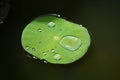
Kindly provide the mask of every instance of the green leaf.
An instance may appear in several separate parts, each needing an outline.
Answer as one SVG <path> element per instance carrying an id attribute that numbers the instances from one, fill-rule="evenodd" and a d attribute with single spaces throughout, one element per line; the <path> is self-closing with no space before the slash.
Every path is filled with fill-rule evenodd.
<path id="1" fill-rule="evenodd" d="M 66 64 L 71 63 L 79 59 L 84 56 L 84 55 L 87 51 L 90 45 L 90 37 L 88 32 L 86 28 L 81 25 L 73 23 L 73 22 L 68 21 L 64 19 L 53 16 L 48 15 L 46 16 L 42 16 L 37 18 L 28 24 L 25 28 L 22 33 L 22 37 L 21 39 L 22 45 L 25 50 L 26 51 L 30 54 L 37 57 L 37 58 L 46 60 L 47 62 L 55 64 Z"/>

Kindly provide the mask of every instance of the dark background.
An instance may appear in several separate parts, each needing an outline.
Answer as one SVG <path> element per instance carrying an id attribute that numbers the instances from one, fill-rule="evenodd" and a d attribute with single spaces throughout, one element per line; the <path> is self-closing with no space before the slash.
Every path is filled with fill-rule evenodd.
<path id="1" fill-rule="evenodd" d="M 1 49 L 0 53 L 1 55 L 0 72 L 1 80 L 120 80 L 120 0 L 12 0 L 8 3 L 10 4 L 10 8 L 9 13 L 6 19 L 3 24 L 0 24 L 0 31 Z M 39 61 L 28 58 L 25 53 L 21 45 L 21 35 L 22 31 L 27 24 L 33 19 L 38 16 L 45 14 L 52 14 L 50 13 L 55 13 L 63 15 L 67 19 L 76 23 L 81 24 L 86 27 L 89 31 L 91 35 L 92 42 L 90 47 L 88 51 L 85 56 L 81 59 L 71 64 L 65 65 L 61 65 L 45 64 Z"/>

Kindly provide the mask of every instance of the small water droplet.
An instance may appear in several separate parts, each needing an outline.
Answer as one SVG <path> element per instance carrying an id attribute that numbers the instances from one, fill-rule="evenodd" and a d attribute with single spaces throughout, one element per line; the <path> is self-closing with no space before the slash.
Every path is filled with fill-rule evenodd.
<path id="1" fill-rule="evenodd" d="M 43 56 L 44 56 L 48 53 L 45 52 L 43 52 Z"/>
<path id="2" fill-rule="evenodd" d="M 62 16 L 58 14 L 57 16 L 60 17 Z"/>
<path id="3" fill-rule="evenodd" d="M 32 59 L 34 57 L 32 55 L 28 54 L 27 53 L 27 57 Z"/>
<path id="4" fill-rule="evenodd" d="M 46 60 L 42 61 L 46 64 L 48 63 Z"/>
<path id="5" fill-rule="evenodd" d="M 49 22 L 48 25 L 48 27 L 53 28 L 55 25 L 55 23 L 53 22 Z"/>
<path id="6" fill-rule="evenodd" d="M 61 15 L 57 14 L 48 14 L 48 15 L 57 17 L 61 17 Z"/>
<path id="7" fill-rule="evenodd" d="M 35 51 L 35 48 L 32 48 L 32 51 Z"/>
<path id="8" fill-rule="evenodd" d="M 26 46 L 26 50 L 27 50 L 31 47 L 28 46 Z"/>
<path id="9" fill-rule="evenodd" d="M 56 60 L 60 60 L 61 59 L 61 55 L 59 54 L 55 54 L 53 58 Z"/>
<path id="10" fill-rule="evenodd" d="M 55 39 L 53 40 L 58 40 L 60 38 L 57 36 L 52 37 Z"/>
<path id="11" fill-rule="evenodd" d="M 39 59 L 35 56 L 33 56 L 33 59 Z"/>
<path id="12" fill-rule="evenodd" d="M 78 25 L 82 27 L 82 24 L 80 24 Z"/>
<path id="13" fill-rule="evenodd" d="M 39 27 L 37 30 L 38 32 L 42 32 L 42 31 Z"/>
<path id="14" fill-rule="evenodd" d="M 54 53 L 56 51 L 53 49 L 51 49 L 51 52 Z"/>

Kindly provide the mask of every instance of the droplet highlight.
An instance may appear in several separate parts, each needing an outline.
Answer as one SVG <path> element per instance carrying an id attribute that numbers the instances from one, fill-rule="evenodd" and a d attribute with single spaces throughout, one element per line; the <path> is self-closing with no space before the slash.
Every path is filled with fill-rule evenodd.
<path id="1" fill-rule="evenodd" d="M 48 63 L 46 60 L 42 61 L 46 64 Z"/>
<path id="2" fill-rule="evenodd" d="M 45 52 L 42 53 L 44 57 L 46 55 L 48 54 Z"/>
<path id="3" fill-rule="evenodd" d="M 55 49 L 51 49 L 51 52 L 54 53 L 55 51 Z"/>
<path id="4" fill-rule="evenodd" d="M 42 31 L 39 27 L 37 30 L 38 32 L 42 32 Z"/>
<path id="5" fill-rule="evenodd" d="M 61 15 L 57 14 L 48 14 L 48 15 L 57 17 L 61 17 Z"/>
<path id="6" fill-rule="evenodd" d="M 52 28 L 55 27 L 55 23 L 53 22 L 49 22 L 48 25 L 48 27 Z"/>
<path id="7" fill-rule="evenodd" d="M 81 40 L 78 38 L 74 36 L 66 36 L 62 38 L 60 42 L 60 45 L 64 48 L 71 51 L 74 51 L 80 48 L 81 44 Z"/>
<path id="8" fill-rule="evenodd" d="M 35 56 L 33 56 L 33 59 L 39 59 Z"/>
<path id="9" fill-rule="evenodd" d="M 61 55 L 59 54 L 55 54 L 53 58 L 56 60 L 60 60 L 61 59 Z"/>

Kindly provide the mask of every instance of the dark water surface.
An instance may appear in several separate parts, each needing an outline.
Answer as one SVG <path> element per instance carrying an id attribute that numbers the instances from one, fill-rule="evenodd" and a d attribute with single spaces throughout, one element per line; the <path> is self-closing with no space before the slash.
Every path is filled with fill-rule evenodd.
<path id="1" fill-rule="evenodd" d="M 1 61 L 1 80 L 8 80 L 6 79 L 13 80 L 120 80 L 120 4 L 119 6 L 120 2 L 119 0 L 62 0 L 18 0 L 13 0 L 11 3 L 11 8 L 8 17 L 5 22 L 1 25 L 0 26 L 1 30 L 0 33 L 2 42 Z M 61 65 L 45 64 L 36 60 L 31 59 L 27 57 L 21 45 L 21 35 L 22 31 L 26 25 L 27 24 L 33 19 L 38 16 L 45 14 L 52 14 L 50 13 L 55 13 L 60 14 L 64 16 L 69 20 L 79 24 L 81 24 L 87 28 L 91 34 L 92 42 L 90 47 L 88 51 L 85 56 L 81 59 L 71 64 L 65 65 Z"/>

